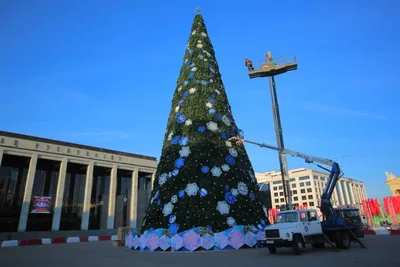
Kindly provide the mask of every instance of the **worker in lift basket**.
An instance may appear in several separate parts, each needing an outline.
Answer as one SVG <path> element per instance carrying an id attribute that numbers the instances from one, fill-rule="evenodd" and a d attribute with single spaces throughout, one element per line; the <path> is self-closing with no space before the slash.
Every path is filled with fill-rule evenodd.
<path id="1" fill-rule="evenodd" d="M 250 71 L 254 71 L 253 64 L 252 66 L 252 61 L 246 57 L 245 58 L 245 66 L 247 66 L 249 72 Z"/>

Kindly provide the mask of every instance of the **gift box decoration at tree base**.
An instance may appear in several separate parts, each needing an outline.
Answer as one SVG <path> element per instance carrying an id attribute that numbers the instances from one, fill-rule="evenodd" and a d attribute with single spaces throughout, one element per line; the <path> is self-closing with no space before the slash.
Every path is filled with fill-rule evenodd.
<path id="1" fill-rule="evenodd" d="M 258 248 L 259 246 L 257 241 L 262 239 L 262 230 L 247 226 L 236 226 L 221 232 L 215 233 L 204 227 L 199 227 L 187 230 L 173 235 L 166 229 L 149 230 L 139 236 L 133 229 L 125 238 L 125 247 L 132 250 L 149 251 L 186 251 L 190 252 L 197 251 L 208 251 L 213 250 L 217 251 L 228 250 L 234 250 L 248 248 Z"/>

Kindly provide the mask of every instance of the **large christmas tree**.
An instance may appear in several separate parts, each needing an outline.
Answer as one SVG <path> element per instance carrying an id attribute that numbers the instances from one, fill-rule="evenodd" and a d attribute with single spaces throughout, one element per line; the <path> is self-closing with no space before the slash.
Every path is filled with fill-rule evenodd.
<path id="1" fill-rule="evenodd" d="M 251 225 L 259 227 L 268 223 L 258 195 L 258 187 L 252 167 L 244 147 L 236 145 L 228 140 L 231 136 L 237 136 L 239 131 L 235 123 L 223 84 L 213 48 L 202 16 L 198 13 L 194 19 L 188 43 L 173 99 L 160 160 L 158 166 L 148 209 L 142 225 L 142 232 L 151 229 L 168 229 L 172 233 L 180 232 L 197 227 L 205 227 L 215 233 L 239 225 L 246 226 Z"/>

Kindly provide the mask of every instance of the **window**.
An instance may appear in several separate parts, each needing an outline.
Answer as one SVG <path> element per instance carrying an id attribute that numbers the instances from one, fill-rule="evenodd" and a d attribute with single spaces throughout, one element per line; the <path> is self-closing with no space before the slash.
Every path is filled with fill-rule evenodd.
<path id="1" fill-rule="evenodd" d="M 303 206 L 307 206 L 309 204 L 307 202 L 303 202 Z"/>
<path id="2" fill-rule="evenodd" d="M 276 191 L 278 189 L 275 185 L 275 187 L 273 187 L 273 190 Z"/>
<path id="3" fill-rule="evenodd" d="M 317 220 L 317 216 L 316 212 L 311 211 L 307 211 L 308 222 L 309 221 L 315 221 Z"/>
<path id="4" fill-rule="evenodd" d="M 304 187 L 304 182 L 301 182 L 300 185 L 300 187 Z"/>
<path id="5" fill-rule="evenodd" d="M 309 181 L 307 181 L 306 184 L 306 186 L 311 186 L 311 182 Z"/>
<path id="6" fill-rule="evenodd" d="M 312 188 L 307 188 L 307 192 L 310 193 L 312 192 Z"/>
<path id="7" fill-rule="evenodd" d="M 279 186 L 279 190 L 282 190 L 283 188 L 283 186 Z"/>
<path id="8" fill-rule="evenodd" d="M 302 200 L 306 200 L 307 199 L 306 196 L 302 196 Z"/>
<path id="9" fill-rule="evenodd" d="M 274 199 L 274 202 L 277 203 L 279 202 L 279 199 Z"/>
<path id="10" fill-rule="evenodd" d="M 274 196 L 277 197 L 278 195 L 277 191 L 276 193 L 275 191 Z"/>
<path id="11" fill-rule="evenodd" d="M 280 199 L 281 202 L 285 202 L 285 199 L 283 198 Z"/>
<path id="12" fill-rule="evenodd" d="M 294 197 L 293 198 L 294 201 L 298 201 L 298 197 L 296 196 Z"/>
<path id="13" fill-rule="evenodd" d="M 284 195 L 284 192 L 279 192 L 279 195 L 282 196 Z"/>
<path id="14" fill-rule="evenodd" d="M 296 184 L 294 183 L 292 184 L 291 185 L 292 188 L 296 188 Z"/>
<path id="15" fill-rule="evenodd" d="M 308 195 L 308 199 L 311 200 L 313 199 L 313 195 Z"/>
<path id="16" fill-rule="evenodd" d="M 321 176 L 320 179 L 322 181 L 326 181 L 326 178 Z"/>
<path id="17" fill-rule="evenodd" d="M 280 180 L 276 181 L 273 181 L 274 186 L 275 185 L 280 184 L 282 184 L 282 181 Z"/>
<path id="18" fill-rule="evenodd" d="M 274 207 L 279 208 L 280 208 L 280 205 L 277 205 Z"/>
<path id="19" fill-rule="evenodd" d="M 297 190 L 293 190 L 292 193 L 293 195 L 297 195 Z"/>
<path id="20" fill-rule="evenodd" d="M 304 194 L 305 193 L 305 189 L 301 189 L 301 194 Z"/>
<path id="21" fill-rule="evenodd" d="M 305 180 L 307 180 L 311 177 L 307 176 L 301 176 L 303 177 L 299 177 L 299 179 L 300 181 Z"/>
<path id="22" fill-rule="evenodd" d="M 314 206 L 314 202 L 309 202 L 309 206 L 313 206 L 312 207 Z"/>
<path id="23" fill-rule="evenodd" d="M 314 180 L 318 180 L 318 176 L 314 175 L 313 176 Z"/>
<path id="24" fill-rule="evenodd" d="M 291 178 L 290 177 L 289 182 L 295 182 L 295 178 Z"/>
<path id="25" fill-rule="evenodd" d="M 299 213 L 300 217 L 300 221 L 307 221 L 308 220 L 307 215 L 305 211 L 303 211 Z"/>

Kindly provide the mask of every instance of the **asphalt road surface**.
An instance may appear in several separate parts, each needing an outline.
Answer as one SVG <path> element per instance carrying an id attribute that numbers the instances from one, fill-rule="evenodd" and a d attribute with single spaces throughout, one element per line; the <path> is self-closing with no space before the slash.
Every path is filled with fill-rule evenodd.
<path id="1" fill-rule="evenodd" d="M 245 267 L 262 266 L 288 266 L 309 267 L 316 266 L 333 267 L 360 266 L 383 267 L 400 266 L 400 236 L 366 236 L 364 242 L 368 248 L 363 250 L 357 243 L 352 243 L 351 249 L 338 251 L 328 248 L 318 250 L 307 247 L 300 256 L 293 255 L 290 249 L 278 249 L 277 255 L 270 255 L 267 249 L 252 249 L 233 251 L 211 252 L 177 252 L 173 253 L 167 252 L 149 252 L 131 251 L 121 247 L 115 247 L 108 241 L 88 243 L 64 244 L 6 248 L 0 248 L 0 267 L 88 267 L 125 266 L 146 267 L 167 266 L 174 267 L 182 266 L 195 267 L 199 266 L 204 267 L 223 266 L 232 267 L 241 266 Z"/>

